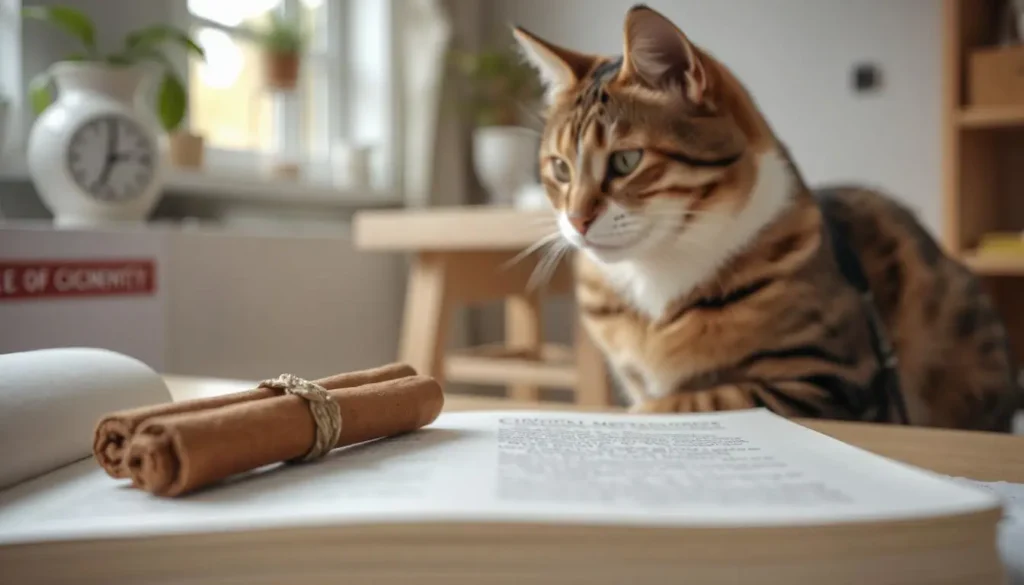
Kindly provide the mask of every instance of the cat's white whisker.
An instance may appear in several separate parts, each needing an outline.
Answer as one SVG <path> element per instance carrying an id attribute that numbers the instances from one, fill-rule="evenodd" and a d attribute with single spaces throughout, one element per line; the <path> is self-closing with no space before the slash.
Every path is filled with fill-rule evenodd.
<path id="1" fill-rule="evenodd" d="M 562 259 L 568 250 L 568 246 L 556 247 L 549 257 L 551 259 L 546 264 L 541 283 L 542 286 L 549 284 L 551 279 L 558 267 Z"/>
<path id="2" fill-rule="evenodd" d="M 532 272 L 526 287 L 528 292 L 533 292 L 550 282 L 550 280 L 562 259 L 571 249 L 569 245 L 562 241 L 548 248 L 544 255 Z"/>
<path id="3" fill-rule="evenodd" d="M 518 263 L 535 252 L 558 241 L 561 237 L 560 233 L 555 232 L 544 236 L 501 265 L 502 270 L 506 270 Z"/>
<path id="4" fill-rule="evenodd" d="M 563 246 L 558 249 L 554 260 L 549 267 L 549 273 L 546 279 L 546 283 L 549 283 L 552 278 L 559 267 L 562 261 L 571 251 L 571 247 L 567 246 Z"/>
<path id="5" fill-rule="evenodd" d="M 537 288 L 537 284 L 541 277 L 540 275 L 544 270 L 544 268 L 550 260 L 553 254 L 554 246 L 553 246 L 546 249 L 542 257 L 538 260 L 531 273 L 526 286 L 527 292 L 533 292 Z"/>

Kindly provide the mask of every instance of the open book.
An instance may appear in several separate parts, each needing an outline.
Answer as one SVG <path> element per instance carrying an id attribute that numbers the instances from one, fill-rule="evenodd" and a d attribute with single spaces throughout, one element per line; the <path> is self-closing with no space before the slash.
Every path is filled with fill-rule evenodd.
<path id="1" fill-rule="evenodd" d="M 993 493 L 878 457 L 761 410 L 682 416 L 509 412 L 447 413 L 420 432 L 341 449 L 314 463 L 268 467 L 178 499 L 157 498 L 105 475 L 91 458 L 76 462 L 0 491 L 0 572 L 5 583 L 370 583 L 668 583 L 955 583 L 995 585 L 1005 581 L 996 535 L 1002 504 Z"/>
<path id="2" fill-rule="evenodd" d="M 109 411 L 171 401 L 171 394 L 162 377 L 141 361 L 119 353 L 103 349 L 71 347 L 0 354 L 0 490 L 83 458 L 90 454 L 94 426 L 101 416 Z"/>

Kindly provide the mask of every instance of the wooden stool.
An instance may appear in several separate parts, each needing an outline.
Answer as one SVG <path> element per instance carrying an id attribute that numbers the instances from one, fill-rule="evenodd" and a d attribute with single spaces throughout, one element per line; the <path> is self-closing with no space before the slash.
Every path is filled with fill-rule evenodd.
<path id="1" fill-rule="evenodd" d="M 541 298 L 527 292 L 527 282 L 537 263 L 537 254 L 510 264 L 518 254 L 554 229 L 550 213 L 481 207 L 460 207 L 439 209 L 360 212 L 355 217 L 355 241 L 359 249 L 413 253 L 406 296 L 399 358 L 426 374 L 443 381 L 506 385 L 510 399 L 536 402 L 541 387 L 573 389 L 576 404 L 594 406 L 613 404 L 602 356 L 577 321 L 572 348 L 545 344 L 542 335 Z M 504 299 L 505 305 L 506 344 L 481 347 L 445 354 L 451 310 L 459 303 L 470 304 Z M 543 291 L 547 295 L 573 295 L 571 257 L 562 262 Z"/>

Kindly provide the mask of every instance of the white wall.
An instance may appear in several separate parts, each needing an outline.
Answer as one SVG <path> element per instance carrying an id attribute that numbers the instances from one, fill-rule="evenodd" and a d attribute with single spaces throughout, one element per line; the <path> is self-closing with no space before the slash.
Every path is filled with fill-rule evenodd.
<path id="1" fill-rule="evenodd" d="M 308 236 L 270 235 L 238 230 L 142 226 L 120 229 L 60 230 L 20 224 L 0 227 L 0 260 L 138 258 L 152 259 L 157 264 L 156 295 L 136 297 L 63 297 L 39 299 L 5 299 L 0 295 L 0 353 L 64 346 L 100 347 L 126 353 L 165 373 L 250 379 L 271 376 L 287 371 L 310 379 L 396 360 L 405 284 L 405 262 L 397 255 L 368 253 L 355 249 L 347 233 Z"/>
<path id="2" fill-rule="evenodd" d="M 916 209 L 936 235 L 941 224 L 940 162 L 941 158 L 941 0 L 649 0 L 647 4 L 669 16 L 693 39 L 729 65 L 748 86 L 782 139 L 788 143 L 809 181 L 857 180 L 883 187 Z M 518 23 L 558 43 L 590 52 L 621 53 L 622 17 L 634 0 L 495 0 L 492 8 L 495 27 Z M 883 84 L 880 92 L 861 95 L 852 92 L 850 80 L 853 64 L 863 61 L 876 62 L 882 70 Z"/>
<path id="3" fill-rule="evenodd" d="M 398 340 L 405 294 L 406 266 L 401 255 L 366 252 L 355 248 L 345 226 L 337 236 L 274 236 L 216 230 L 179 232 L 171 238 L 168 292 L 169 370 L 184 374 L 244 378 L 264 372 L 291 372 L 304 377 L 318 377 L 382 364 L 398 358 Z"/>

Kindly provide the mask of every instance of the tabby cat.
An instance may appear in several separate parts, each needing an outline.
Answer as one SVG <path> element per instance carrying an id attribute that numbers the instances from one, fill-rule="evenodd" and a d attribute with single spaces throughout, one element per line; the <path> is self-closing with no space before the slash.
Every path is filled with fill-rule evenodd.
<path id="1" fill-rule="evenodd" d="M 577 249 L 577 298 L 583 321 L 619 378 L 636 412 L 694 412 L 763 407 L 782 415 L 1005 431 L 1021 401 L 1003 323 L 976 280 L 962 265 L 945 255 L 909 211 L 882 193 L 850 185 L 812 192 L 747 91 L 725 65 L 694 44 L 672 22 L 648 6 L 636 5 L 625 16 L 622 57 L 585 54 L 552 44 L 517 26 L 513 35 L 545 83 L 547 111 L 540 152 L 542 180 L 554 207 L 562 244 Z"/>

